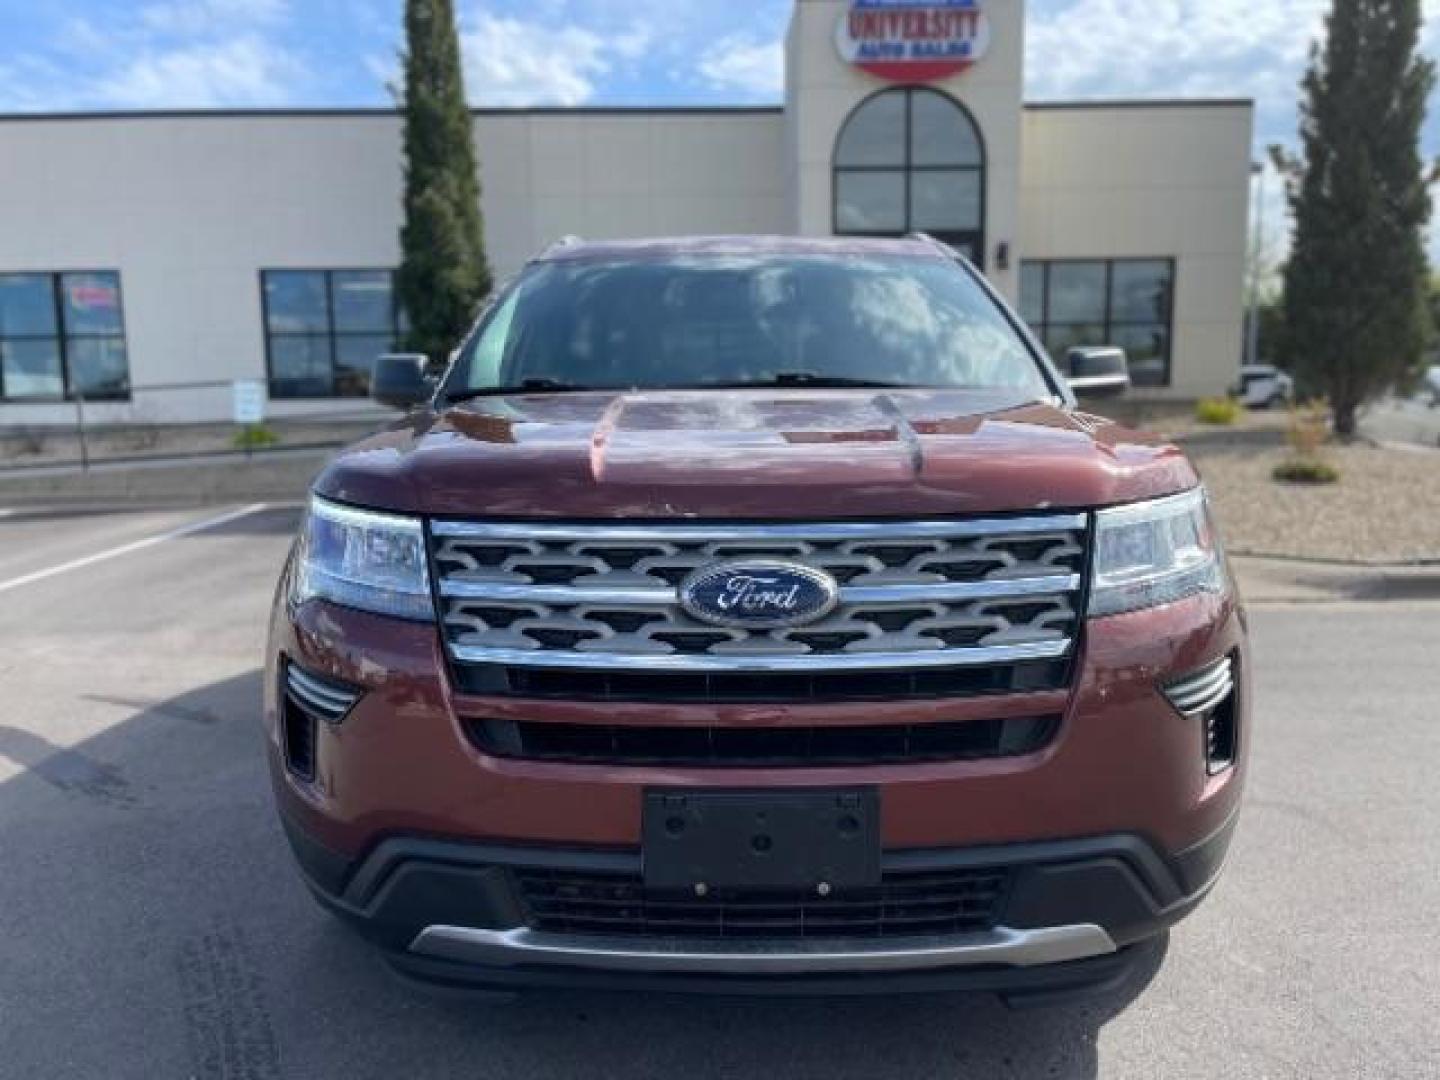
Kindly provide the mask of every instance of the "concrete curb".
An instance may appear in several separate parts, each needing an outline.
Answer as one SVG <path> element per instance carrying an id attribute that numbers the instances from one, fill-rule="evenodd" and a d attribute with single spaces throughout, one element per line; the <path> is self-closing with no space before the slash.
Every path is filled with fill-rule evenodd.
<path id="1" fill-rule="evenodd" d="M 128 467 L 109 466 L 81 472 L 0 476 L 0 507 L 19 508 L 102 505 L 135 508 L 148 505 L 191 506 L 234 503 L 295 501 L 304 497 L 313 479 L 329 459 L 329 452 L 284 452 L 272 456 L 139 464 Z"/>
<path id="2" fill-rule="evenodd" d="M 1339 567 L 1369 571 L 1406 570 L 1430 568 L 1440 569 L 1440 556 L 1419 558 L 1410 560 L 1379 560 L 1345 559 L 1333 557 L 1296 555 L 1292 553 L 1272 552 L 1227 548 L 1232 559 L 1253 559 L 1281 563 L 1290 563 L 1301 566 Z"/>
<path id="3" fill-rule="evenodd" d="M 1440 601 L 1440 565 L 1370 566 L 1292 559 L 1279 559 L 1232 555 L 1231 563 L 1243 596 L 1252 604 L 1284 603 L 1288 604 L 1350 602 L 1417 602 Z"/>
<path id="4" fill-rule="evenodd" d="M 229 450 L 186 454 L 158 454 L 101 458 L 83 466 L 77 461 L 0 466 L 0 486 L 10 481 L 22 481 L 37 477 L 82 477 L 90 475 L 135 470 L 205 467 L 239 463 L 247 466 L 293 457 L 307 458 L 333 453 L 347 445 L 331 441 L 271 447 L 250 452 Z"/>

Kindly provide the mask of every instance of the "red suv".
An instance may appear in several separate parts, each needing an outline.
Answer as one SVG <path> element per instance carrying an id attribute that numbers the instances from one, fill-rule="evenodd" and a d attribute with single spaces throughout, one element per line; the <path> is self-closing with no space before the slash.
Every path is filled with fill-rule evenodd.
<path id="1" fill-rule="evenodd" d="M 560 245 L 535 260 L 488 305 L 437 384 L 414 356 L 381 359 L 376 396 L 415 409 L 405 422 L 342 453 L 320 476 L 273 608 L 265 715 L 278 809 L 312 891 L 414 977 L 475 986 L 599 985 L 783 993 L 979 988 L 1014 996 L 1079 992 L 1120 979 L 1215 883 L 1237 818 L 1249 738 L 1246 621 L 1194 469 L 1177 448 L 1076 409 L 1074 391 L 1013 313 L 972 266 L 935 240 L 730 239 Z M 1123 354 L 1075 353 L 1070 383 L 1095 391 L 1125 382 Z"/>

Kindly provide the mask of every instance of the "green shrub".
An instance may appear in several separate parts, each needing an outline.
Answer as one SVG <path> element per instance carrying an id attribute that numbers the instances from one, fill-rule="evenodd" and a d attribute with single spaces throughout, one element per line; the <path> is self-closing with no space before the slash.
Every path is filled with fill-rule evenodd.
<path id="1" fill-rule="evenodd" d="M 232 442 L 236 450 L 248 450 L 261 449 L 273 446 L 280 442 L 278 435 L 266 425 L 261 424 L 247 425 L 235 432 Z"/>
<path id="2" fill-rule="evenodd" d="M 1299 459 L 1285 461 L 1275 467 L 1271 476 L 1277 481 L 1298 484 L 1323 485 L 1337 483 L 1340 478 L 1340 473 L 1335 467 L 1323 461 Z"/>
<path id="3" fill-rule="evenodd" d="M 1239 419 L 1243 408 L 1236 399 L 1227 397 L 1202 399 L 1196 403 L 1196 419 L 1203 424 L 1221 426 L 1233 426 Z"/>

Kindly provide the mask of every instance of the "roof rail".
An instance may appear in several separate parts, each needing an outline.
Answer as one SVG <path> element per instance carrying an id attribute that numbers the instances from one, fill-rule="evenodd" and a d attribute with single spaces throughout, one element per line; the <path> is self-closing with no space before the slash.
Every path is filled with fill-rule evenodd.
<path id="1" fill-rule="evenodd" d="M 926 243 L 934 250 L 944 257 L 969 263 L 971 259 L 953 246 L 923 231 L 912 231 L 906 235 L 905 239 Z"/>
<path id="2" fill-rule="evenodd" d="M 553 252 L 585 243 L 583 238 L 577 235 L 567 234 L 554 241 L 537 254 L 534 258 L 542 259 Z"/>
<path id="3" fill-rule="evenodd" d="M 926 243 L 932 247 L 948 254 L 953 250 L 950 247 L 927 232 L 915 230 L 906 234 L 905 239 L 915 241 Z"/>

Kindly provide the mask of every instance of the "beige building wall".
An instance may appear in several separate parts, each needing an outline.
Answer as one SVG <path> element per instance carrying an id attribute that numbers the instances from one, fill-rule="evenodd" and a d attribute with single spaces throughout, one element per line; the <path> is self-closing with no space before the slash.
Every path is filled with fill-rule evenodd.
<path id="1" fill-rule="evenodd" d="M 229 387 L 186 395 L 145 393 L 152 385 L 266 376 L 260 270 L 274 268 L 385 268 L 397 264 L 401 181 L 400 118 L 389 110 L 0 119 L 0 271 L 119 270 L 134 402 L 91 406 L 95 418 L 158 420 L 228 417 Z M 934 85 L 968 107 L 981 130 L 987 153 L 985 268 L 1005 293 L 1015 299 L 1022 259 L 1163 257 L 1176 259 L 1171 388 L 1146 393 L 1183 397 L 1218 393 L 1232 381 L 1240 353 L 1252 118 L 1249 105 L 1199 103 L 1022 107 L 1024 0 L 985 0 L 992 35 L 988 53 L 969 70 Z M 475 115 L 488 246 L 498 276 L 509 276 L 532 254 L 567 233 L 599 238 L 706 233 L 831 233 L 833 224 L 833 154 L 838 133 L 855 106 L 890 85 L 843 62 L 835 41 L 846 0 L 797 0 L 787 43 L 786 107 L 739 109 L 489 111 Z M 74 416 L 72 405 L 0 402 L 0 424 L 63 422 Z M 355 409 L 351 401 L 274 402 L 272 412 Z M 1009 267 L 996 265 L 999 246 L 1009 245 Z"/>
<path id="2" fill-rule="evenodd" d="M 1234 380 L 1241 355 L 1253 114 L 1252 106 L 1243 103 L 1145 104 L 1033 106 L 1025 110 L 1020 205 L 1020 257 L 1026 259 L 1172 257 L 1176 260 L 1171 386 L 1164 390 L 1135 391 L 1137 395 L 1189 398 L 1219 393 Z"/>
<path id="3" fill-rule="evenodd" d="M 0 271 L 120 270 L 133 401 L 87 406 L 94 419 L 158 421 L 230 416 L 230 389 L 146 394 L 143 386 L 266 377 L 260 269 L 393 267 L 398 263 L 401 183 L 400 120 L 394 113 L 341 113 L 0 120 Z M 497 276 L 513 274 L 536 251 L 568 233 L 600 238 L 703 232 L 780 232 L 786 229 L 781 109 L 648 112 L 513 112 L 476 115 L 487 241 Z M 75 415 L 71 404 L 0 402 L 0 424 L 67 422 Z M 272 402 L 271 414 L 364 405 L 351 401 Z"/>
<path id="4" fill-rule="evenodd" d="M 787 39 L 786 98 L 787 184 L 791 230 L 806 235 L 829 235 L 832 230 L 833 191 L 832 160 L 836 137 L 849 114 L 865 97 L 895 84 L 871 76 L 842 61 L 836 45 L 836 29 L 848 6 L 846 0 L 797 0 Z M 1002 292 L 1014 299 L 1018 280 L 1014 258 L 1006 270 L 996 266 L 995 251 L 1002 242 L 1014 248 L 1018 230 L 1021 165 L 1021 113 L 1024 72 L 1024 0 L 987 0 L 984 8 L 992 27 L 988 53 L 970 69 L 949 79 L 929 84 L 960 101 L 970 110 L 981 131 L 987 150 L 986 271 Z"/>
<path id="5" fill-rule="evenodd" d="M 783 155 L 783 118 L 781 109 L 751 110 L 678 110 L 667 112 L 482 115 L 477 119 L 477 143 L 482 161 L 487 244 L 498 274 L 512 273 L 537 251 L 568 234 L 600 239 L 704 233 L 773 233 L 786 231 Z"/>

